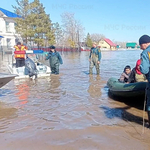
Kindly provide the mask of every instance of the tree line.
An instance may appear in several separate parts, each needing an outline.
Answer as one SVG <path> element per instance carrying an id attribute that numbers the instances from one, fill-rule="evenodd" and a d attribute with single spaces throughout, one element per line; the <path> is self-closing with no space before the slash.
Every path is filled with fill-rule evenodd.
<path id="1" fill-rule="evenodd" d="M 106 37 L 102 34 L 94 33 L 90 35 L 89 33 L 85 36 L 84 30 L 85 30 L 80 21 L 76 19 L 75 18 L 74 14 L 66 12 L 62 14 L 61 15 L 62 22 L 61 26 L 58 22 L 54 23 L 52 21 L 49 14 L 46 14 L 45 9 L 45 8 L 42 3 L 41 4 L 39 0 L 34 0 L 30 3 L 29 0 L 16 0 L 17 4 L 17 6 L 13 6 L 15 13 L 22 17 L 18 18 L 15 18 L 16 25 L 15 26 L 16 31 L 20 34 L 26 44 L 34 46 L 35 45 L 39 47 L 46 47 L 50 45 L 54 44 L 57 46 L 66 47 L 70 47 L 75 48 L 83 46 L 91 47 L 93 41 L 97 42 L 101 39 Z"/>

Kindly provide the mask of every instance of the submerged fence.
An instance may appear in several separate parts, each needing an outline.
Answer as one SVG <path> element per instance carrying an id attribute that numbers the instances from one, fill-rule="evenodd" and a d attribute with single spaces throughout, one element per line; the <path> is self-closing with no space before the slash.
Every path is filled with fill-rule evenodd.
<path id="1" fill-rule="evenodd" d="M 56 51 L 63 52 L 80 52 L 81 50 L 81 48 L 76 48 L 62 47 L 56 47 Z M 31 48 L 34 50 L 38 50 L 38 49 L 42 50 L 46 52 L 49 52 L 50 50 L 50 48 L 48 47 L 42 47 L 38 48 L 36 47 Z"/>

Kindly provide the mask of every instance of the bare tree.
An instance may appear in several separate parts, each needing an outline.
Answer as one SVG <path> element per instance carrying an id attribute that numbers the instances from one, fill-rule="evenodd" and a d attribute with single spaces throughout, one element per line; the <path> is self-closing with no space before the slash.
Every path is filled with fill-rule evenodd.
<path id="1" fill-rule="evenodd" d="M 61 42 L 63 42 L 63 38 L 64 34 L 63 36 L 63 31 L 61 27 L 58 22 L 54 23 L 53 24 L 53 29 L 55 36 L 55 44 L 56 46 L 60 46 L 64 43 Z"/>
<path id="2" fill-rule="evenodd" d="M 126 42 L 114 41 L 113 41 L 117 46 L 118 44 L 120 48 L 126 48 Z"/>
<path id="3" fill-rule="evenodd" d="M 98 42 L 102 39 L 106 37 L 102 34 L 96 33 L 94 33 L 90 35 L 92 41 Z"/>
<path id="4" fill-rule="evenodd" d="M 61 15 L 62 19 L 62 26 L 64 34 L 63 33 L 64 37 L 64 42 L 65 42 L 64 44 L 65 46 L 78 47 L 80 46 L 80 42 L 81 42 L 84 36 L 84 32 L 83 34 L 84 29 L 81 23 L 79 22 L 81 21 L 79 21 L 74 18 L 74 14 L 70 13 L 66 12 L 68 13 L 64 13 Z"/>

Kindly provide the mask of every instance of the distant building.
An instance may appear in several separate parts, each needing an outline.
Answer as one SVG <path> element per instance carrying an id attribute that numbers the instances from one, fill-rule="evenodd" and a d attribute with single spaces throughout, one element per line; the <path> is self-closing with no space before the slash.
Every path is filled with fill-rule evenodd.
<path id="1" fill-rule="evenodd" d="M 116 50 L 116 46 L 118 46 L 109 39 L 105 38 L 106 39 L 101 39 L 98 44 L 102 49 L 105 49 Z"/>
<path id="2" fill-rule="evenodd" d="M 0 50 L 8 50 L 16 44 L 16 42 L 21 41 L 22 41 L 22 39 L 20 35 L 16 33 L 15 28 L 15 22 L 14 18 L 20 17 L 18 18 L 22 17 L 16 14 L 6 10 L 2 8 L 0 8 Z"/>
<path id="3" fill-rule="evenodd" d="M 116 48 L 119 49 L 120 47 L 120 45 L 117 45 Z"/>
<path id="4" fill-rule="evenodd" d="M 126 43 L 126 48 L 137 48 L 137 43 L 133 42 L 129 43 Z"/>

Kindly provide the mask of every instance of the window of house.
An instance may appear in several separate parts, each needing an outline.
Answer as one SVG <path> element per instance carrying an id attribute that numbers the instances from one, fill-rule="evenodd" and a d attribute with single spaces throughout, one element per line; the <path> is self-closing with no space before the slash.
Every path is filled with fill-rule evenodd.
<path id="1" fill-rule="evenodd" d="M 17 23 L 14 23 L 14 31 L 16 34 L 16 29 Z"/>
<path id="2" fill-rule="evenodd" d="M 10 32 L 10 23 L 6 21 L 5 24 L 6 22 L 6 32 Z"/>
<path id="3" fill-rule="evenodd" d="M 19 41 L 19 39 L 15 39 L 15 40 L 16 45 Z"/>
<path id="4" fill-rule="evenodd" d="M 2 51 L 2 39 L 0 39 L 0 51 Z"/>
<path id="5" fill-rule="evenodd" d="M 10 48 L 11 46 L 11 39 L 9 38 L 7 38 L 7 48 Z"/>

